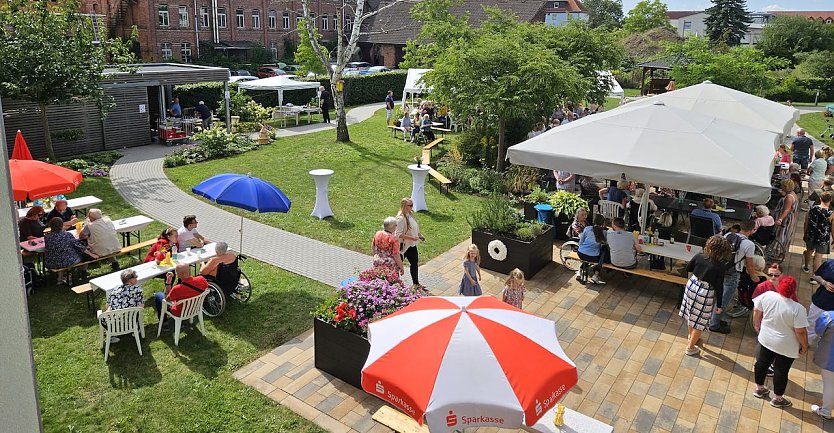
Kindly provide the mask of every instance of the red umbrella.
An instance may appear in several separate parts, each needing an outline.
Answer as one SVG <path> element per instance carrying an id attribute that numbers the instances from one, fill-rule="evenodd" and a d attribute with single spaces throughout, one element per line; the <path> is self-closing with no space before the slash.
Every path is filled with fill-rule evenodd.
<path id="1" fill-rule="evenodd" d="M 16 134 L 14 147 L 12 152 L 11 159 L 24 160 L 32 160 L 33 158 L 28 148 L 28 146 L 20 130 L 18 130 Z"/>
<path id="2" fill-rule="evenodd" d="M 23 160 L 11 159 L 9 163 L 10 174 L 14 201 L 30 200 L 62 194 L 72 193 L 82 181 L 82 174 L 73 170 L 36 160 Z"/>

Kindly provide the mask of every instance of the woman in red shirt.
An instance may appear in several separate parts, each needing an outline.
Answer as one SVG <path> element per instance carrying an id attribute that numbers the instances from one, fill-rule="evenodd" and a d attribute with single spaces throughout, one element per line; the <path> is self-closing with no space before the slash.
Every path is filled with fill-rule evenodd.
<path id="1" fill-rule="evenodd" d="M 156 243 L 153 244 L 143 262 L 149 262 L 155 260 L 155 254 L 160 251 L 163 255 L 171 251 L 171 246 L 177 243 L 177 229 L 173 228 L 166 228 L 158 237 Z"/>

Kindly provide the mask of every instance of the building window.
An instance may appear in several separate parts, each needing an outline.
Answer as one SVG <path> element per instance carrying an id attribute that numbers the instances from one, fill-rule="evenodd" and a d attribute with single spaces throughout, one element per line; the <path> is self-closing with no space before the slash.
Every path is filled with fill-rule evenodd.
<path id="1" fill-rule="evenodd" d="M 253 11 L 252 9 L 252 27 L 255 29 L 260 29 L 261 27 L 260 17 L 260 13 L 258 9 L 254 9 Z"/>
<path id="2" fill-rule="evenodd" d="M 271 29 L 276 29 L 277 25 L 277 15 L 276 11 L 272 10 L 269 11 L 268 20 L 268 27 Z"/>
<path id="3" fill-rule="evenodd" d="M 217 24 L 218 28 L 226 28 L 227 26 L 226 17 L 226 13 L 225 8 L 218 8 L 217 11 Z"/>
<path id="4" fill-rule="evenodd" d="M 290 27 L 290 23 L 289 12 L 284 11 L 282 16 L 283 20 L 282 24 L 284 29 L 289 29 Z"/>
<path id="5" fill-rule="evenodd" d="M 328 18 L 327 14 L 323 14 L 321 18 L 321 28 L 323 31 L 327 31 L 329 26 Z"/>
<path id="6" fill-rule="evenodd" d="M 316 17 L 315 13 L 311 13 L 310 16 L 310 21 L 315 29 L 316 25 L 317 27 Z"/>
<path id="7" fill-rule="evenodd" d="M 338 25 L 338 19 L 337 15 L 333 14 L 335 15 L 332 17 L 333 30 L 337 30 L 339 28 Z"/>
<path id="8" fill-rule="evenodd" d="M 352 26 L 353 22 L 350 16 L 345 16 L 344 32 L 346 33 L 350 33 L 352 29 Z"/>
<path id="9" fill-rule="evenodd" d="M 170 21 L 168 5 L 158 5 L 158 16 L 159 26 L 166 27 L 170 26 Z"/>
<path id="10" fill-rule="evenodd" d="M 210 18 L 209 14 L 208 9 L 207 7 L 201 7 L 200 10 L 200 15 L 201 27 L 205 28 L 209 28 L 210 26 Z"/>
<path id="11" fill-rule="evenodd" d="M 272 60 L 275 61 L 278 59 L 278 52 L 277 43 L 273 41 L 270 45 L 270 49 L 272 57 Z"/>
<path id="12" fill-rule="evenodd" d="M 192 53 L 190 45 L 190 43 L 181 43 L 181 58 L 182 62 L 187 63 L 191 63 L 192 59 Z"/>
<path id="13" fill-rule="evenodd" d="M 300 22 L 302 21 L 303 17 L 303 13 L 301 12 L 296 12 L 295 17 L 296 17 L 295 21 L 296 25 L 296 29 L 299 28 Z"/>
<path id="14" fill-rule="evenodd" d="M 170 60 L 173 56 L 171 45 L 171 43 L 162 43 L 161 46 L 161 55 L 163 60 Z"/>
<path id="15" fill-rule="evenodd" d="M 189 27 L 188 11 L 186 6 L 179 6 L 178 8 L 179 20 L 179 26 L 182 27 Z"/>
<path id="16" fill-rule="evenodd" d="M 245 23 L 244 18 L 244 10 L 242 9 L 236 9 L 236 24 L 237 28 L 243 28 Z"/>

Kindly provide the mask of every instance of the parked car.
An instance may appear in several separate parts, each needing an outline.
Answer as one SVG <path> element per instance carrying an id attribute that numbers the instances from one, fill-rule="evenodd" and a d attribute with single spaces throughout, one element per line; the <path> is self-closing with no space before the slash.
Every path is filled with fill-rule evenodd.
<path id="1" fill-rule="evenodd" d="M 359 70 L 360 71 L 364 71 L 370 68 L 371 64 L 367 62 L 350 62 L 345 66 L 348 68 L 354 68 Z"/>
<path id="2" fill-rule="evenodd" d="M 301 69 L 299 65 L 288 65 L 282 69 L 286 70 L 284 71 L 291 72 L 296 72 Z"/>
<path id="3" fill-rule="evenodd" d="M 240 69 L 236 70 L 232 69 L 230 71 L 230 75 L 233 76 L 251 76 L 250 72 L 244 69 Z"/>
<path id="4" fill-rule="evenodd" d="M 343 71 L 343 76 L 349 76 L 360 75 L 361 71 L 357 68 L 346 67 Z"/>
<path id="5" fill-rule="evenodd" d="M 264 78 L 282 75 L 291 75 L 276 66 L 262 66 L 258 68 L 257 74 L 256 74 L 258 78 Z"/>
<path id="6" fill-rule="evenodd" d="M 372 74 L 384 72 L 390 72 L 391 70 L 390 68 L 383 66 L 372 66 L 362 73 L 365 74 Z"/>
<path id="7" fill-rule="evenodd" d="M 238 76 L 234 76 L 230 77 L 229 81 L 230 83 L 237 82 L 241 82 L 258 80 L 259 78 L 254 76 L 248 75 L 236 75 Z"/>

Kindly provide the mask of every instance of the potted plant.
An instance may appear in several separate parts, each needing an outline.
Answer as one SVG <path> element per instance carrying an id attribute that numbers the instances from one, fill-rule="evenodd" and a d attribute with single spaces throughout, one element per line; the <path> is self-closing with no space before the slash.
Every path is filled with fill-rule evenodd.
<path id="1" fill-rule="evenodd" d="M 501 195 L 492 195 L 468 219 L 472 229 L 472 243 L 478 246 L 481 253 L 481 267 L 507 274 L 515 268 L 522 270 L 527 278 L 531 278 L 540 270 L 552 261 L 552 251 L 553 227 L 536 221 L 525 221 L 512 207 L 508 198 Z"/>
<path id="2" fill-rule="evenodd" d="M 577 210 L 581 208 L 588 209 L 588 203 L 580 196 L 571 192 L 563 190 L 559 190 L 550 197 L 550 203 L 553 208 L 553 212 L 554 226 L 555 230 L 554 235 L 555 239 L 568 240 L 567 231 L 571 224 Z"/>
<path id="3" fill-rule="evenodd" d="M 533 220 L 537 219 L 537 212 L 534 207 L 536 204 L 545 203 L 549 203 L 550 195 L 544 190 L 540 186 L 536 185 L 529 194 L 524 197 L 523 201 L 524 205 L 523 210 L 525 220 Z"/>
<path id="4" fill-rule="evenodd" d="M 367 337 L 368 324 L 403 308 L 421 297 L 428 295 L 428 291 L 422 286 L 405 286 L 401 281 L 398 271 L 388 267 L 376 267 L 362 272 L 356 280 L 337 288 L 334 296 L 323 302 L 314 312 L 314 366 L 360 389 L 361 389 L 361 370 L 367 358 L 370 347 Z"/>

